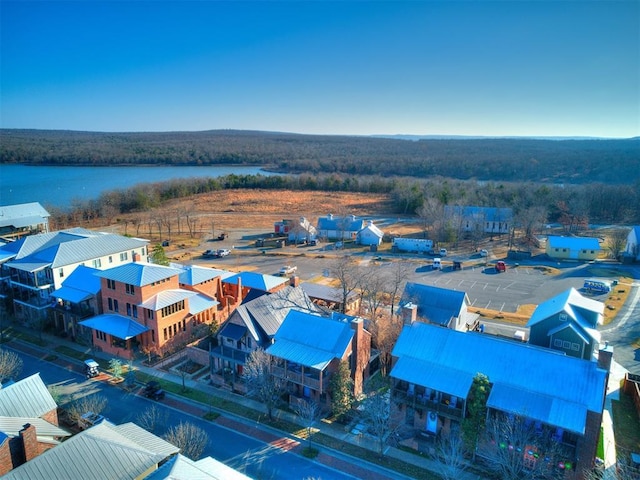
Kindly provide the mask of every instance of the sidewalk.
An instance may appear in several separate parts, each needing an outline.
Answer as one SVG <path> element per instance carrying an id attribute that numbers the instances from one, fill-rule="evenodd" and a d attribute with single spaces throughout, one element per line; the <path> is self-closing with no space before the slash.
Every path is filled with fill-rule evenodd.
<path id="1" fill-rule="evenodd" d="M 305 440 L 290 434 L 239 416 L 232 413 L 179 396 L 168 393 L 163 404 L 181 411 L 200 417 L 213 410 L 221 414 L 216 422 L 230 429 L 261 440 L 283 450 L 290 450 L 305 442 Z M 320 451 L 316 461 L 342 472 L 348 473 L 357 478 L 365 478 L 373 480 L 398 479 L 406 479 L 410 477 L 330 448 L 315 443 L 312 445 Z M 11 341 L 10 346 L 32 355 L 44 354 L 58 346 L 62 346 L 91 355 L 97 359 L 109 360 L 114 357 L 98 352 L 90 353 L 90 349 L 66 339 L 42 333 L 42 338 L 49 346 L 41 347 L 17 340 Z M 262 404 L 249 398 L 213 386 L 201 381 L 185 379 L 185 386 L 212 396 L 226 400 L 266 414 L 266 410 Z M 323 434 L 374 452 L 378 451 L 377 440 L 367 435 L 355 435 L 345 431 L 344 426 L 324 422 L 320 422 L 313 427 Z M 393 447 L 386 447 L 385 456 L 437 473 L 437 462 Z M 134 366 L 140 372 L 181 385 L 183 380 L 180 375 L 146 366 L 139 360 L 132 362 Z M 275 410 L 274 417 L 297 424 L 298 420 L 295 414 L 281 410 Z M 67 368 L 71 362 L 80 369 L 83 365 L 80 360 L 64 357 L 64 360 L 53 362 Z M 479 480 L 484 478 L 466 471 L 457 480 Z M 13 329 L 20 330 L 18 326 L 12 324 Z M 60 353 L 56 352 L 57 357 L 63 357 Z"/>

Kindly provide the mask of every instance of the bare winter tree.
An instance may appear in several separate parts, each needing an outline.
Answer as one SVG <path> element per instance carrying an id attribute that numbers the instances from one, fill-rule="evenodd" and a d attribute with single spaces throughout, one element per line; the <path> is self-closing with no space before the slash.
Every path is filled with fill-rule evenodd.
<path id="1" fill-rule="evenodd" d="M 302 399 L 295 408 L 296 413 L 305 428 L 308 442 L 308 448 L 311 448 L 311 439 L 313 426 L 320 417 L 321 410 L 318 404 L 312 400 Z"/>
<path id="2" fill-rule="evenodd" d="M 271 375 L 272 357 L 259 347 L 250 354 L 243 370 L 243 376 L 247 383 L 249 393 L 254 395 L 264 404 L 267 409 L 269 420 L 273 420 L 273 411 L 279 402 L 285 386 L 285 380 Z"/>
<path id="3" fill-rule="evenodd" d="M 526 245 L 537 245 L 538 242 L 535 236 L 535 232 L 540 230 L 541 226 L 547 222 L 547 210 L 544 206 L 535 205 L 528 208 L 520 210 L 517 214 L 515 220 L 522 230 L 522 231 Z"/>
<path id="4" fill-rule="evenodd" d="M 403 290 L 412 267 L 407 262 L 393 262 L 389 269 L 387 270 L 385 275 L 386 279 L 383 289 L 388 297 L 390 308 L 390 313 L 392 317 L 395 313 L 395 307 L 396 303 L 399 299 L 399 293 Z"/>
<path id="5" fill-rule="evenodd" d="M 427 233 L 430 228 L 434 231 L 437 237 L 439 237 L 444 225 L 444 206 L 437 198 L 429 197 L 424 200 L 422 205 L 418 208 L 416 212 L 423 226 L 425 239 L 428 237 Z"/>
<path id="6" fill-rule="evenodd" d="M 619 228 L 612 231 L 608 238 L 607 247 L 609 254 L 609 258 L 617 259 L 625 248 L 627 238 L 629 234 L 629 229 L 623 229 Z"/>
<path id="7" fill-rule="evenodd" d="M 453 430 L 448 434 L 444 434 L 439 438 L 436 451 L 439 459 L 437 466 L 438 473 L 442 476 L 443 480 L 458 480 L 469 466 L 464 456 L 465 450 L 464 443 L 458 431 Z"/>
<path id="8" fill-rule="evenodd" d="M 349 296 L 360 287 L 360 272 L 356 263 L 349 255 L 343 255 L 337 257 L 330 265 L 330 274 L 339 281 L 342 298 L 342 313 L 346 313 Z"/>
<path id="9" fill-rule="evenodd" d="M 374 322 L 385 300 L 384 289 L 387 280 L 382 269 L 372 267 L 367 269 L 363 269 L 361 273 L 360 281 L 359 281 L 362 299 L 368 313 L 369 319 Z"/>
<path id="10" fill-rule="evenodd" d="M 550 438 L 549 432 L 537 432 L 533 422 L 522 416 L 511 416 L 501 413 L 496 413 L 488 419 L 484 435 L 478 445 L 478 455 L 486 459 L 489 466 L 504 480 L 521 480 L 543 478 L 548 478 L 554 474 L 550 469 L 554 462 L 546 462 L 546 458 L 553 459 L 558 453 L 558 444 L 550 440 L 541 440 Z"/>
<path id="11" fill-rule="evenodd" d="M 0 348 L 0 386 L 3 381 L 17 377 L 20 373 L 22 371 L 23 363 L 22 359 L 15 353 L 9 350 Z"/>
<path id="12" fill-rule="evenodd" d="M 168 442 L 180 448 L 180 453 L 192 460 L 198 460 L 201 456 L 209 442 L 209 438 L 207 434 L 204 430 L 189 422 L 181 422 L 176 426 L 170 427 L 163 438 Z"/>
<path id="13" fill-rule="evenodd" d="M 402 319 L 395 315 L 389 315 L 387 311 L 376 317 L 369 325 L 368 329 L 371 334 L 372 343 L 379 352 L 381 375 L 386 376 L 391 365 L 392 358 L 391 353 L 396 342 L 401 332 L 403 325 Z"/>
<path id="14" fill-rule="evenodd" d="M 136 422 L 139 426 L 152 433 L 158 435 L 164 430 L 164 426 L 167 424 L 169 417 L 168 411 L 162 410 L 155 405 L 153 405 L 140 413 L 136 418 Z"/>
<path id="15" fill-rule="evenodd" d="M 107 406 L 108 402 L 106 397 L 96 394 L 85 396 L 75 400 L 69 405 L 65 409 L 69 419 L 72 423 L 77 423 L 84 414 L 91 412 L 95 414 L 99 414 L 103 412 Z"/>
<path id="16" fill-rule="evenodd" d="M 382 457 L 384 454 L 384 448 L 389 438 L 395 434 L 401 425 L 401 420 L 399 417 L 399 410 L 391 405 L 391 396 L 389 392 L 378 391 L 369 393 L 367 398 L 363 402 L 364 407 L 362 411 L 363 421 L 366 425 L 369 433 L 375 437 L 378 448 L 378 454 Z"/>

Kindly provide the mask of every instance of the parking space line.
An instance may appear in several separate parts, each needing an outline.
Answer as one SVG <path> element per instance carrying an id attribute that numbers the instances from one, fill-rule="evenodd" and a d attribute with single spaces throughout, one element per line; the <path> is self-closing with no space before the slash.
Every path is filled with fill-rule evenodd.
<path id="1" fill-rule="evenodd" d="M 476 285 L 477 281 L 474 281 L 471 286 L 470 288 L 472 289 L 475 285 Z"/>
<path id="2" fill-rule="evenodd" d="M 491 301 L 489 301 L 484 308 L 487 309 L 488 309 L 490 304 L 491 304 Z"/>
<path id="3" fill-rule="evenodd" d="M 511 283 L 504 287 L 503 286 L 503 290 L 509 289 L 512 286 L 517 282 L 511 282 Z"/>
<path id="4" fill-rule="evenodd" d="M 458 287 L 460 287 L 464 282 L 464 280 L 462 280 L 458 283 Z"/>

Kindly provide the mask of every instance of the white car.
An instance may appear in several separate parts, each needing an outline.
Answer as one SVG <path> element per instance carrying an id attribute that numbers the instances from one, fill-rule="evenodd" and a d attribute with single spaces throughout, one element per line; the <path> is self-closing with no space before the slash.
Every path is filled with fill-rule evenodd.
<path id="1" fill-rule="evenodd" d="M 434 258 L 432 266 L 432 269 L 436 270 L 441 270 L 442 268 L 441 258 Z"/>
<path id="2" fill-rule="evenodd" d="M 297 266 L 286 265 L 281 268 L 279 272 L 280 275 L 290 275 L 296 272 L 297 270 Z"/>
<path id="3" fill-rule="evenodd" d="M 447 249 L 443 248 L 442 247 L 439 251 L 441 257 L 446 257 L 447 255 Z"/>
<path id="4" fill-rule="evenodd" d="M 480 249 L 480 256 L 483 257 L 487 257 L 488 255 L 488 251 L 486 249 L 482 249 L 481 251 Z"/>
<path id="5" fill-rule="evenodd" d="M 224 257 L 229 255 L 230 254 L 230 250 L 228 249 L 219 249 L 218 251 L 217 249 L 216 256 L 219 257 Z"/>

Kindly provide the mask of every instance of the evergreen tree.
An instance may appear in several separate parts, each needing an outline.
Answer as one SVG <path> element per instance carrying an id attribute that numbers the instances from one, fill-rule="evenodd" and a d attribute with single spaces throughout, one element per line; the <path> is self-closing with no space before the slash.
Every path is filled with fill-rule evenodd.
<path id="1" fill-rule="evenodd" d="M 487 401 L 491 388 L 489 380 L 487 376 L 481 373 L 477 373 L 473 380 L 467 405 L 467 410 L 466 415 L 462 422 L 462 432 L 463 440 L 468 450 L 472 452 L 473 459 L 475 460 L 476 449 L 478 440 L 486 426 Z"/>
<path id="2" fill-rule="evenodd" d="M 169 266 L 169 260 L 164 249 L 160 244 L 156 244 L 153 248 L 151 255 L 151 258 L 154 264 L 160 265 Z"/>
<path id="3" fill-rule="evenodd" d="M 332 412 L 335 418 L 339 419 L 349 412 L 354 401 L 353 390 L 354 386 L 348 362 L 344 360 L 340 362 L 337 372 L 332 375 L 330 383 L 332 403 L 331 401 Z"/>

